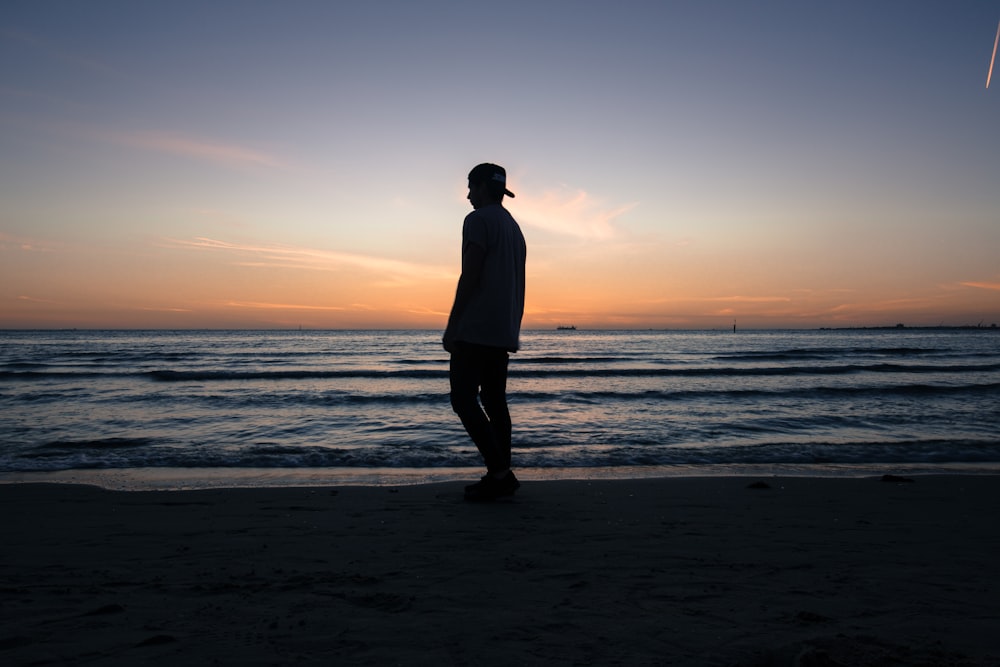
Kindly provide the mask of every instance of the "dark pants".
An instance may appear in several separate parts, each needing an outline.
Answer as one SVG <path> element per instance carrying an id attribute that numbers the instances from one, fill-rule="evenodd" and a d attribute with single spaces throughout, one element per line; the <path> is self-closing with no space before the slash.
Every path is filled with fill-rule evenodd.
<path id="1" fill-rule="evenodd" d="M 509 355 L 506 349 L 465 343 L 456 343 L 450 362 L 451 405 L 484 459 L 488 472 L 503 472 L 511 468 L 511 421 L 506 398 L 506 384 Z"/>

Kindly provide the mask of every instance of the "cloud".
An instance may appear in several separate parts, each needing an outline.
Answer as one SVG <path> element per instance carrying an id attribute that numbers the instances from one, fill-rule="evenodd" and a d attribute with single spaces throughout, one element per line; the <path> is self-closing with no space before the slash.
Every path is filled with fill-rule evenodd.
<path id="1" fill-rule="evenodd" d="M 55 248 L 51 246 L 48 242 L 30 238 L 17 236 L 0 231 L 0 250 L 16 249 L 26 252 L 54 252 Z"/>
<path id="2" fill-rule="evenodd" d="M 282 310 L 303 310 L 326 311 L 343 311 L 348 308 L 333 306 L 318 306 L 308 305 L 255 302 L 230 301 L 224 304 L 225 306 L 243 309 Z"/>
<path id="3" fill-rule="evenodd" d="M 969 281 L 960 283 L 963 286 L 995 291 L 1000 291 L 1000 283 L 993 283 L 981 282 Z"/>
<path id="4" fill-rule="evenodd" d="M 135 309 L 137 310 L 145 312 L 155 312 L 178 313 L 190 313 L 194 312 L 192 309 L 175 307 L 139 307 Z"/>
<path id="5" fill-rule="evenodd" d="M 516 218 L 524 224 L 562 235 L 591 240 L 606 240 L 614 237 L 617 232 L 613 224 L 618 217 L 635 207 L 635 203 L 611 207 L 582 190 L 562 189 L 549 191 L 537 197 L 529 195 L 518 196 L 510 205 L 511 209 L 516 211 Z"/>
<path id="6" fill-rule="evenodd" d="M 21 295 L 17 297 L 17 300 L 23 301 L 31 303 L 52 304 L 57 304 L 62 305 L 62 302 L 48 299 L 37 298 L 25 295 Z"/>
<path id="7" fill-rule="evenodd" d="M 788 302 L 792 301 L 791 297 L 781 296 L 748 296 L 732 295 L 734 296 L 711 297 L 697 300 L 709 302 L 721 302 L 752 303 L 765 303 Z"/>
<path id="8" fill-rule="evenodd" d="M 237 265 L 270 268 L 286 268 L 327 271 L 341 270 L 346 267 L 364 270 L 380 275 L 388 282 L 408 282 L 414 279 L 454 279 L 454 273 L 443 268 L 372 256 L 279 245 L 235 243 L 202 237 L 191 240 L 169 240 L 169 245 L 199 250 L 227 253 L 237 256 Z"/>
<path id="9" fill-rule="evenodd" d="M 784 296 L 748 296 L 735 295 L 731 296 L 702 297 L 698 296 L 672 297 L 649 299 L 638 301 L 638 303 L 649 305 L 665 305 L 674 304 L 679 305 L 723 302 L 724 303 L 788 303 L 793 301 L 792 297 Z"/>
<path id="10" fill-rule="evenodd" d="M 231 166 L 253 166 L 283 169 L 289 166 L 277 157 L 247 147 L 188 137 L 175 134 L 158 132 L 135 132 L 133 133 L 115 133 L 107 135 L 108 139 L 134 148 L 175 155 Z"/>

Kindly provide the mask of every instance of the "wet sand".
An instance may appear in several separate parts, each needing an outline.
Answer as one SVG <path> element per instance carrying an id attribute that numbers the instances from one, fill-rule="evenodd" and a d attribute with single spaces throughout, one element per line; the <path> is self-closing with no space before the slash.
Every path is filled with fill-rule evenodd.
<path id="1" fill-rule="evenodd" d="M 1000 519 L 1000 477 L 916 476 L 913 481 L 839 478 L 708 478 L 527 482 L 514 500 L 484 504 L 463 503 L 461 483 L 387 487 L 278 488 L 124 492 L 67 484 L 0 484 L 4 516 L 0 568 L 0 662 L 7 665 L 52 664 L 132 665 L 137 664 L 430 664 L 771 665 L 1000 665 Z"/>

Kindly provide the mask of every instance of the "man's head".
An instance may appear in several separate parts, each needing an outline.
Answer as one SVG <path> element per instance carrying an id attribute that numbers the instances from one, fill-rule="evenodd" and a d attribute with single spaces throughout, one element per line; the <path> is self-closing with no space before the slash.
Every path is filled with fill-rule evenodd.
<path id="1" fill-rule="evenodd" d="M 503 196 L 515 197 L 513 193 L 506 189 L 506 172 L 502 167 L 489 163 L 482 163 L 473 168 L 468 177 L 469 187 L 469 193 L 468 198 L 475 209 L 485 205 L 502 203 Z"/>

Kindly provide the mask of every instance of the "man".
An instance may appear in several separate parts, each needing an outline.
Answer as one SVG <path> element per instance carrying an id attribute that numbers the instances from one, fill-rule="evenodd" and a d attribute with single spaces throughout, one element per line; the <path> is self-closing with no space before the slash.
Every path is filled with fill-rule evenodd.
<path id="1" fill-rule="evenodd" d="M 484 163 L 473 168 L 468 177 L 468 198 L 474 210 L 463 220 L 462 267 L 454 302 L 443 338 L 444 347 L 450 354 L 450 394 L 452 406 L 485 462 L 488 473 L 479 482 L 466 487 L 465 494 L 468 500 L 488 500 L 513 494 L 521 486 L 511 469 L 511 421 L 506 398 L 506 384 L 509 353 L 518 351 L 520 328 L 524 306 L 526 243 L 518 224 L 502 204 L 504 196 L 515 197 L 506 187 L 506 170 L 494 164 Z"/>

